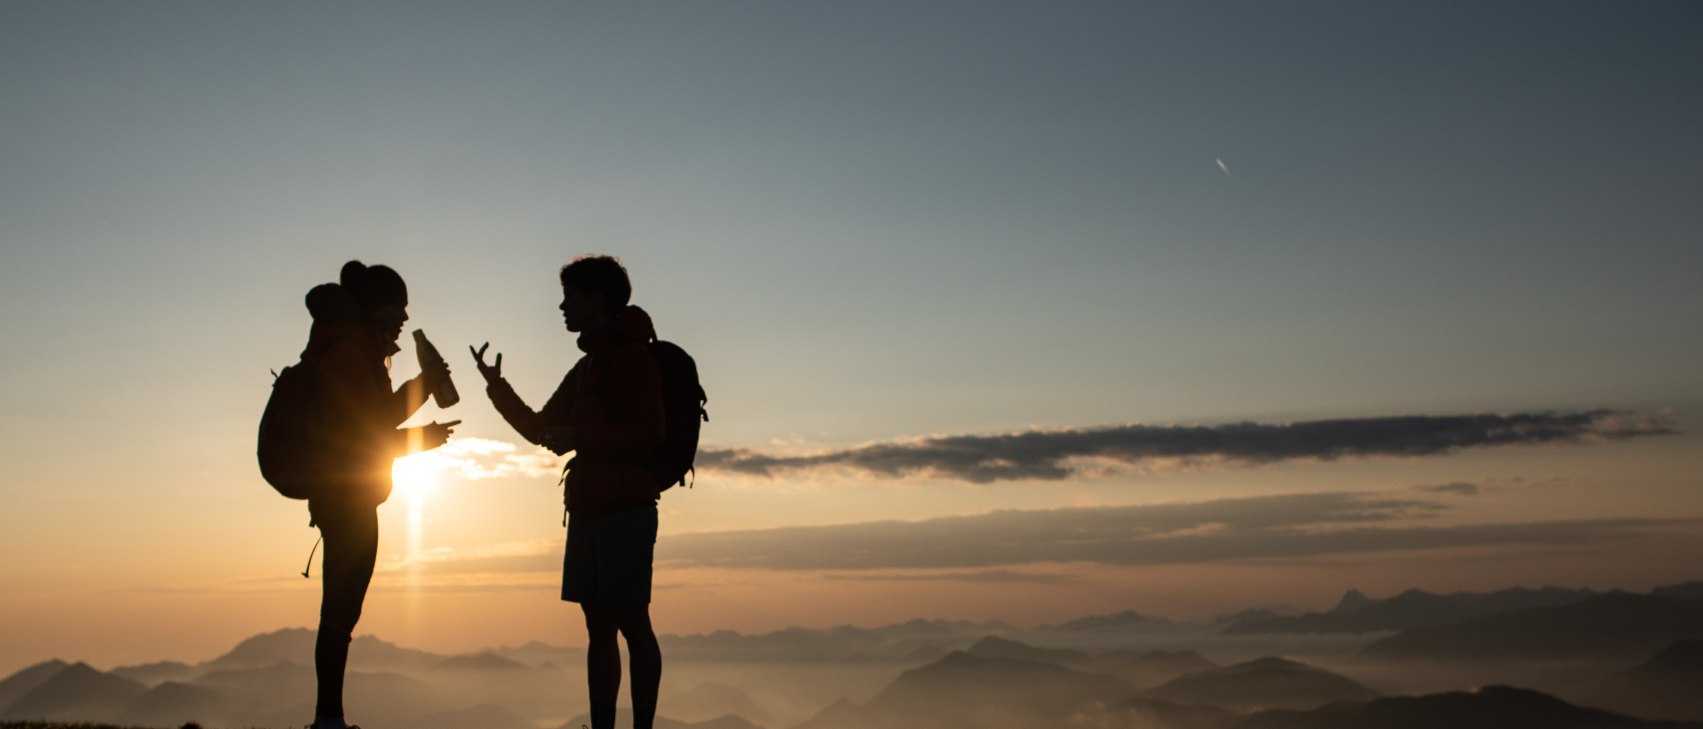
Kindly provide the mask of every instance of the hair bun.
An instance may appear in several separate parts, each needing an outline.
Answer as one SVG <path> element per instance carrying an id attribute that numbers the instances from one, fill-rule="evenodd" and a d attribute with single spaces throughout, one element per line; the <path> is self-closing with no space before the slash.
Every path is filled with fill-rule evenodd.
<path id="1" fill-rule="evenodd" d="M 352 320 L 360 317 L 360 310 L 357 304 L 340 285 L 333 283 L 327 283 L 316 286 L 308 292 L 305 298 L 306 307 L 315 321 L 337 321 Z"/>
<path id="2" fill-rule="evenodd" d="M 367 271 L 367 267 L 360 260 L 350 260 L 342 266 L 339 275 L 339 282 L 345 287 L 352 289 L 358 289 Z"/>

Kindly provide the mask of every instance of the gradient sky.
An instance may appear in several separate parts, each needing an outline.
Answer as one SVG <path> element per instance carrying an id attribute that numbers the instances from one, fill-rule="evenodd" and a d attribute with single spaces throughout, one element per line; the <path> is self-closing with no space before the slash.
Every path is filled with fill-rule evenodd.
<path id="1" fill-rule="evenodd" d="M 577 612 L 553 600 L 561 537 L 553 461 L 521 447 L 485 401 L 463 345 L 490 340 L 520 392 L 538 405 L 578 354 L 557 315 L 556 267 L 586 251 L 620 255 L 661 332 L 696 355 L 711 399 L 705 446 L 787 457 L 944 435 L 1495 413 L 1624 411 L 1562 441 L 1340 459 L 1088 459 L 1063 478 L 968 482 L 936 469 L 891 477 L 839 466 L 763 475 L 705 469 L 695 490 L 666 494 L 656 615 L 664 633 L 957 617 L 1035 622 L 1131 608 L 1186 619 L 1265 603 L 1323 607 L 1342 590 L 1491 589 L 1514 584 L 1636 588 L 1703 577 L 1698 409 L 1703 405 L 1703 135 L 1703 6 L 1685 2 L 1204 3 L 154 3 L 10 2 L 0 6 L 0 457 L 0 673 L 55 656 L 108 666 L 155 659 L 204 660 L 249 633 L 315 621 L 318 585 L 295 576 L 313 539 L 304 507 L 272 494 L 253 466 L 253 434 L 273 370 L 294 362 L 309 326 L 301 296 L 351 258 L 394 266 L 411 284 L 413 318 L 451 358 L 465 397 L 455 450 L 416 464 L 382 515 L 381 573 L 360 631 L 437 650 L 580 638 Z M 1166 548 L 1114 538 L 1092 551 L 1049 549 L 1061 536 L 1127 520 Z M 995 544 L 1020 533 L 1018 551 L 971 560 L 916 560 L 930 545 Z M 749 556 L 832 550 L 841 558 L 778 563 Z M 1353 534 L 1285 553 L 1294 536 L 1345 529 Z M 1617 437 L 1627 423 L 1657 424 L 1672 434 Z M 405 351 L 393 374 L 418 370 Z"/>

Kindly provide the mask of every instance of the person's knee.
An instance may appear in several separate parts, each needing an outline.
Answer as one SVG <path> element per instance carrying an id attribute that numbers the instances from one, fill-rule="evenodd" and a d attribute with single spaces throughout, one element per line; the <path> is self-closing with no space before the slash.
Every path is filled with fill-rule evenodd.
<path id="1" fill-rule="evenodd" d="M 361 607 L 358 603 L 352 606 L 346 605 L 323 605 L 320 614 L 319 629 L 320 633 L 333 637 L 340 637 L 347 640 L 351 637 L 361 615 Z"/>
<path id="2" fill-rule="evenodd" d="M 634 605 L 616 607 L 615 617 L 621 633 L 629 639 L 654 637 L 654 632 L 648 611 L 648 605 Z"/>
<path id="3" fill-rule="evenodd" d="M 594 638 L 604 636 L 613 636 L 621 625 L 615 612 L 606 606 L 590 605 L 582 605 L 587 630 Z"/>
<path id="4" fill-rule="evenodd" d="M 338 616 L 329 616 L 322 614 L 318 628 L 318 636 L 324 640 L 332 640 L 339 639 L 345 642 L 351 642 L 356 620 Z"/>

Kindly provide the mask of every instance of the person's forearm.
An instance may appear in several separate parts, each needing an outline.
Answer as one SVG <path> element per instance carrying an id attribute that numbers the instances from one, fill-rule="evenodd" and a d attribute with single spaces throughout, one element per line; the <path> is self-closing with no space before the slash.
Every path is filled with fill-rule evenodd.
<path id="1" fill-rule="evenodd" d="M 532 410 L 520 397 L 506 380 L 498 379 L 488 383 L 486 391 L 494 407 L 503 418 L 521 437 L 534 444 L 543 445 L 543 435 L 544 425 L 538 413 Z"/>
<path id="2" fill-rule="evenodd" d="M 391 450 L 399 456 L 421 452 L 428 449 L 423 445 L 424 439 L 424 426 L 418 426 L 407 428 L 401 428 L 393 431 Z"/>
<path id="3" fill-rule="evenodd" d="M 390 408 L 400 415 L 395 422 L 399 423 L 405 420 L 423 406 L 430 393 L 426 380 L 426 375 L 422 374 L 404 382 L 391 396 Z"/>

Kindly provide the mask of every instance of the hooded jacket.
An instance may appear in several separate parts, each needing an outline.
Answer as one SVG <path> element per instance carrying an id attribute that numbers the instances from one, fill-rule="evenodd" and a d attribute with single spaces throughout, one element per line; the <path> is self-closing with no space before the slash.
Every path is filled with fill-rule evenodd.
<path id="1" fill-rule="evenodd" d="M 413 381 L 393 393 L 385 360 L 398 350 L 393 343 L 379 340 L 363 322 L 343 320 L 315 320 L 301 361 L 315 364 L 323 442 L 327 444 L 328 474 L 308 504 L 316 519 L 323 514 L 372 507 L 386 501 L 392 490 L 391 469 L 395 458 L 408 452 L 407 439 L 409 431 L 396 429 L 423 401 L 425 394 Z"/>
<path id="2" fill-rule="evenodd" d="M 649 315 L 636 306 L 624 307 L 611 327 L 582 332 L 577 345 L 585 353 L 567 374 L 541 410 L 535 412 L 524 403 L 505 379 L 490 383 L 486 389 L 496 409 L 521 436 L 532 443 L 556 449 L 558 454 L 575 451 L 564 479 L 564 504 L 570 513 L 591 517 L 655 503 L 662 487 L 643 465 L 663 441 L 665 422 L 660 373 L 646 343 L 657 338 Z M 565 444 L 546 437 L 548 429 L 572 425 L 575 441 Z"/>

